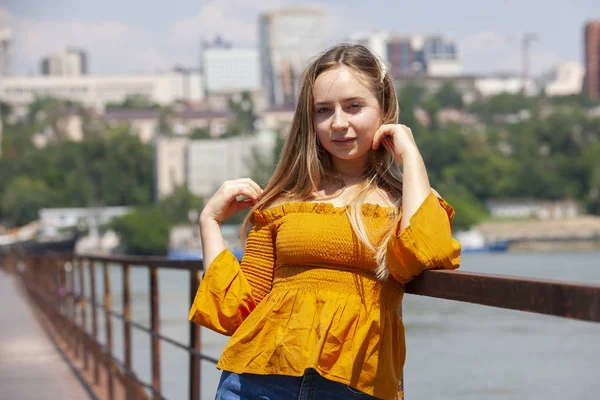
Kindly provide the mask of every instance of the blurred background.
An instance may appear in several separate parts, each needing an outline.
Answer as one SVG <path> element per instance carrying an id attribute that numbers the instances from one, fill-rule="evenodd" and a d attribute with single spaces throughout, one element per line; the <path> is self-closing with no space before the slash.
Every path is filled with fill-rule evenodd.
<path id="1" fill-rule="evenodd" d="M 21 242 L 74 243 L 77 252 L 91 254 L 165 255 L 176 260 L 202 257 L 197 221 L 199 211 L 224 180 L 249 176 L 264 186 L 273 171 L 292 119 L 300 76 L 310 59 L 329 46 L 342 42 L 364 44 L 384 60 L 399 92 L 400 122 L 412 128 L 435 188 L 456 208 L 455 235 L 463 245 L 464 270 L 600 283 L 600 3 L 596 0 L 527 0 L 383 2 L 378 0 L 313 2 L 266 0 L 260 2 L 183 0 L 172 2 L 57 0 L 51 2 L 1 0 L 0 7 L 0 247 Z M 408 346 L 406 382 L 415 398 L 440 399 L 568 398 L 592 399 L 599 389 L 600 329 L 592 324 L 409 296 L 404 304 Z M 164 330 L 174 337 L 187 335 L 187 299 L 185 278 L 164 272 Z M 173 351 L 162 379 L 167 398 L 180 398 L 185 391 L 186 359 Z M 239 252 L 239 213 L 222 226 L 229 248 Z M 149 375 L 146 338 L 137 340 L 135 358 L 141 377 Z M 206 334 L 204 348 L 218 356 L 227 338 Z M 140 288 L 138 317 L 141 324 L 147 322 L 147 294 Z M 203 374 L 203 392 L 214 393 L 218 372 Z"/>

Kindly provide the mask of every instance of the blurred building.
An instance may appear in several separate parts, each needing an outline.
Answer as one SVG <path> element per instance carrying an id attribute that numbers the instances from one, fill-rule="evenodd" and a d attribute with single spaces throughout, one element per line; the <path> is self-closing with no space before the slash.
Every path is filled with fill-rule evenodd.
<path id="1" fill-rule="evenodd" d="M 545 86 L 544 92 L 548 96 L 560 96 L 577 95 L 581 93 L 585 74 L 585 69 L 579 62 L 566 62 L 558 65 L 550 74 L 548 83 Z"/>
<path id="2" fill-rule="evenodd" d="M 301 75 L 310 60 L 325 49 L 325 14 L 321 10 L 306 8 L 296 8 L 294 9 L 285 9 L 264 13 L 259 16 L 259 37 L 261 82 L 267 93 L 267 98 L 269 105 L 293 104 L 296 100 Z"/>
<path id="3" fill-rule="evenodd" d="M 491 97 L 502 93 L 517 94 L 523 92 L 528 96 L 533 96 L 539 93 L 540 89 L 533 79 L 524 80 L 522 76 L 508 75 L 498 75 L 496 76 L 480 77 L 475 80 L 475 88 L 481 97 Z"/>
<path id="4" fill-rule="evenodd" d="M 593 21 L 585 25 L 584 33 L 585 68 L 586 72 L 584 84 L 584 93 L 588 95 L 591 99 L 596 99 L 600 98 L 600 21 Z"/>
<path id="5" fill-rule="evenodd" d="M 197 129 L 204 129 L 211 137 L 217 137 L 225 133 L 232 117 L 230 113 L 226 111 L 221 111 L 198 109 L 186 109 L 172 113 L 168 118 L 168 122 L 172 129 L 174 134 L 180 136 L 189 136 Z M 113 109 L 106 112 L 102 118 L 111 126 L 128 126 L 131 133 L 139 137 L 140 141 L 144 143 L 148 143 L 155 139 L 160 133 L 159 128 L 161 114 L 160 110 L 153 109 L 141 110 L 133 110 Z"/>
<path id="6" fill-rule="evenodd" d="M 158 137 L 154 143 L 154 155 L 155 200 L 159 201 L 173 193 L 177 187 L 183 186 L 187 184 L 186 179 L 187 151 L 190 140 L 185 137 L 177 137 L 173 138 L 165 137 Z"/>
<path id="7" fill-rule="evenodd" d="M 416 53 L 416 62 L 423 65 L 423 69 L 429 76 L 456 76 L 462 74 L 462 67 L 458 57 L 456 46 L 455 42 L 442 36 L 431 36 L 427 37 L 414 37 L 412 41 L 413 48 Z"/>
<path id="8" fill-rule="evenodd" d="M 0 77 L 7 77 L 11 75 L 12 59 L 12 32 L 10 28 L 2 28 L 0 31 Z"/>
<path id="9" fill-rule="evenodd" d="M 284 104 L 286 105 L 274 106 L 269 108 L 259 113 L 259 123 L 260 129 L 275 131 L 285 137 L 289 134 L 295 111 L 295 106 L 292 104 Z"/>
<path id="10" fill-rule="evenodd" d="M 394 77 L 411 76 L 423 74 L 435 77 L 454 77 L 462 74 L 462 67 L 458 55 L 456 43 L 452 40 L 440 35 L 409 35 L 403 36 L 395 35 L 385 32 L 376 32 L 371 34 L 357 33 L 348 37 L 350 43 L 364 45 L 381 58 L 387 63 L 391 72 Z"/>
<path id="11" fill-rule="evenodd" d="M 252 158 L 255 151 L 263 158 L 270 157 L 277 138 L 270 132 L 264 131 L 255 135 L 247 136 L 237 136 L 224 139 L 192 140 L 185 138 L 173 138 L 159 137 L 155 142 L 155 175 L 156 199 L 159 200 L 170 195 L 179 186 L 186 185 L 193 194 L 206 198 L 212 196 L 224 181 L 250 176 Z"/>
<path id="12" fill-rule="evenodd" d="M 386 58 L 390 66 L 391 75 L 395 77 L 411 76 L 423 71 L 424 66 L 420 63 L 417 62 L 417 53 L 413 47 L 411 38 L 407 37 L 391 37 L 387 43 L 387 51 Z"/>
<path id="13" fill-rule="evenodd" d="M 492 218 L 523 219 L 535 218 L 544 220 L 555 219 L 573 218 L 579 215 L 583 212 L 583 206 L 576 201 L 571 199 L 550 201 L 548 200 L 524 199 L 506 199 L 500 200 L 493 199 L 487 201 L 485 205 L 489 212 Z"/>
<path id="14" fill-rule="evenodd" d="M 221 40 L 214 43 L 206 45 L 203 50 L 202 58 L 204 87 L 205 93 L 207 96 L 211 93 L 255 91 L 261 88 L 260 75 L 260 68 L 259 53 L 257 49 L 250 49 L 234 48 L 228 45 L 223 45 Z"/>
<path id="15" fill-rule="evenodd" d="M 349 36 L 348 41 L 349 43 L 357 45 L 363 45 L 369 49 L 380 58 L 385 61 L 389 61 L 388 54 L 389 53 L 388 46 L 388 42 L 391 35 L 387 32 L 379 31 L 374 33 L 355 33 Z"/>
<path id="16" fill-rule="evenodd" d="M 76 49 L 64 49 L 53 53 L 41 60 L 40 67 L 40 71 L 42 75 L 51 76 L 64 76 L 69 77 L 85 75 L 88 73 L 88 64 L 87 53 L 82 50 Z"/>
<path id="17" fill-rule="evenodd" d="M 78 102 L 85 106 L 102 111 L 107 103 L 120 103 L 129 97 L 138 95 L 146 98 L 161 105 L 167 105 L 179 101 L 196 103 L 203 99 L 202 79 L 200 73 L 195 71 L 180 70 L 165 73 L 130 75 L 91 75 L 69 76 L 28 76 L 10 77 L 0 80 L 0 100 L 9 103 L 16 115 L 25 115 L 28 107 L 36 98 L 45 96 Z"/>

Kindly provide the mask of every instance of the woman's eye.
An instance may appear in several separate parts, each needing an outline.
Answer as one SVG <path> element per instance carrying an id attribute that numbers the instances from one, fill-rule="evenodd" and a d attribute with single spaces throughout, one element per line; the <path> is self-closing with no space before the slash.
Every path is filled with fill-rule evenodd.
<path id="1" fill-rule="evenodd" d="M 361 104 L 357 103 L 355 103 L 350 106 L 350 108 L 353 110 L 358 110 L 362 107 Z"/>
<path id="2" fill-rule="evenodd" d="M 317 114 L 319 114 L 327 112 L 329 110 L 326 108 L 317 108 L 316 111 Z"/>

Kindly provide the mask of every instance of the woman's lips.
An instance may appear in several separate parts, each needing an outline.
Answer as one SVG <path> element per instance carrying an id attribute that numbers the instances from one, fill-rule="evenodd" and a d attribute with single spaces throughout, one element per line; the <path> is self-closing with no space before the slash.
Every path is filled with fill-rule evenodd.
<path id="1" fill-rule="evenodd" d="M 341 147 L 342 146 L 346 146 L 351 144 L 357 139 L 355 138 L 337 138 L 332 140 L 334 144 Z"/>

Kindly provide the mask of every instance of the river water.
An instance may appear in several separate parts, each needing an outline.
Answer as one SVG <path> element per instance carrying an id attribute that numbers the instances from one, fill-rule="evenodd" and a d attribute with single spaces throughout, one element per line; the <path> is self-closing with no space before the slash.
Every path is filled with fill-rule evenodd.
<path id="1" fill-rule="evenodd" d="M 405 369 L 406 398 L 433 400 L 569 399 L 594 400 L 600 398 L 600 324 L 410 295 L 406 295 L 403 304 L 403 314 L 406 328 L 407 358 Z M 488 273 L 596 283 L 600 283 L 600 251 L 591 252 L 475 254 L 463 254 L 461 270 Z M 159 270 L 161 333 L 187 344 L 189 332 L 188 272 Z M 167 399 L 186 399 L 189 385 L 187 353 L 165 342 L 161 342 L 162 392 Z M 149 297 L 147 292 L 149 277 L 147 269 L 134 267 L 131 274 L 132 290 L 132 319 L 149 327 Z M 151 382 L 149 335 L 134 328 L 132 332 L 133 369 L 146 382 Z M 212 364 L 202 361 L 202 399 L 213 399 L 220 373 Z M 228 338 L 202 328 L 202 351 L 217 359 Z M 111 268 L 111 278 L 113 310 L 122 312 L 120 268 Z M 118 359 L 123 360 L 122 322 L 113 318 L 113 347 Z M 101 272 L 98 268 L 97 285 L 98 297 L 103 291 Z M 101 329 L 100 341 L 104 343 L 105 335 Z M 100 315 L 98 327 L 105 326 Z"/>

